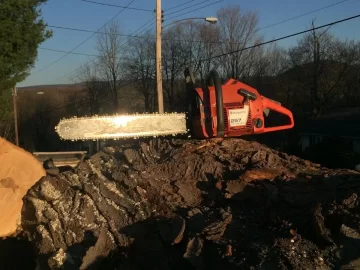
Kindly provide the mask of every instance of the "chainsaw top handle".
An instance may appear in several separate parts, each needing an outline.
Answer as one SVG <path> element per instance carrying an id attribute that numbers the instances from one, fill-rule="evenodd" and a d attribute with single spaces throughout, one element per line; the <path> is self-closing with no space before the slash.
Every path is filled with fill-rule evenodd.
<path id="1" fill-rule="evenodd" d="M 208 86 L 212 83 L 214 84 L 216 100 L 216 105 L 217 117 L 216 122 L 217 120 L 217 133 L 216 137 L 224 137 L 224 114 L 223 97 L 221 81 L 217 71 L 214 69 L 209 72 L 207 83 L 208 81 Z"/>
<path id="2" fill-rule="evenodd" d="M 215 89 L 216 100 L 217 120 L 217 137 L 224 137 L 224 117 L 223 113 L 224 109 L 223 102 L 222 86 L 221 83 L 220 78 L 217 71 L 214 69 L 210 71 L 210 72 L 207 78 L 207 83 L 206 90 L 209 91 L 207 87 L 213 84 Z M 194 114 L 194 111 L 196 107 L 196 99 L 195 82 L 195 78 L 193 74 L 192 69 L 189 67 L 185 69 L 184 74 L 186 84 L 187 100 L 189 102 L 187 105 L 187 115 L 188 113 L 187 122 L 187 126 L 191 131 L 191 125 Z"/>

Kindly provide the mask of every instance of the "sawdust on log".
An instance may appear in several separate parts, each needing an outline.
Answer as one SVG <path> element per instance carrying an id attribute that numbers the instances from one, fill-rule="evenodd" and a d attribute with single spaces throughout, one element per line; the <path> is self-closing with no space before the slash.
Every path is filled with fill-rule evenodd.
<path id="1" fill-rule="evenodd" d="M 349 269 L 360 267 L 360 217 L 359 210 L 360 174 L 347 170 L 330 170 L 305 160 L 272 150 L 260 144 L 239 139 L 205 141 L 163 140 L 159 142 L 143 143 L 136 147 L 108 147 L 82 164 L 73 172 L 65 172 L 56 177 L 46 176 L 32 188 L 24 199 L 22 225 L 37 252 L 42 269 L 100 269 L 186 269 Z"/>

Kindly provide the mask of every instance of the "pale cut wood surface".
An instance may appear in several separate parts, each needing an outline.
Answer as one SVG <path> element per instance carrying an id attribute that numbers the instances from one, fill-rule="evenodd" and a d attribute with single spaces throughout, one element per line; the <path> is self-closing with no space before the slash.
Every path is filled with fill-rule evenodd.
<path id="1" fill-rule="evenodd" d="M 42 165 L 32 154 L 0 137 L 0 237 L 6 237 L 15 233 L 20 223 L 20 216 L 23 203 L 22 199 L 29 189 L 39 180 L 46 175 L 46 173 Z"/>

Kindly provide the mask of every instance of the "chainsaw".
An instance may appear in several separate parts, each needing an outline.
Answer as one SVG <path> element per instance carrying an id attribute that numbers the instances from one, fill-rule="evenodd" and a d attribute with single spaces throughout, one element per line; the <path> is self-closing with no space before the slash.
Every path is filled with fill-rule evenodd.
<path id="1" fill-rule="evenodd" d="M 190 68 L 184 71 L 188 104 L 186 113 L 153 113 L 116 115 L 107 115 L 87 117 L 77 117 L 62 119 L 55 128 L 61 139 L 74 141 L 79 140 L 92 140 L 119 139 L 149 137 L 187 135 L 200 139 L 220 137 L 237 137 L 245 135 L 259 134 L 293 128 L 294 121 L 292 112 L 285 108 L 280 103 L 260 95 L 257 90 L 235 79 L 231 79 L 222 85 L 217 70 L 211 70 L 206 85 L 195 89 L 195 79 Z M 265 119 L 272 110 L 286 117 L 286 124 L 271 126 L 265 125 Z"/>

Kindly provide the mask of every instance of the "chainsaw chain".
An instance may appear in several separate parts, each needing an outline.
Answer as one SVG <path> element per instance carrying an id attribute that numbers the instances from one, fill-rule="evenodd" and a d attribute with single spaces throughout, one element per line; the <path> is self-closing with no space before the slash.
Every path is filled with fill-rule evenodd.
<path id="1" fill-rule="evenodd" d="M 62 140 L 66 140 L 77 141 L 115 139 L 113 140 L 131 138 L 137 139 L 143 137 L 157 137 L 189 133 L 186 127 L 186 113 L 143 113 L 145 114 L 137 113 L 135 114 L 122 114 L 106 115 L 87 117 L 76 117 L 61 119 L 59 123 L 55 128 L 55 130 L 59 135 Z M 132 121 L 140 120 L 150 125 L 155 123 L 160 126 L 160 130 L 152 132 L 150 131 L 146 131 L 123 133 L 116 132 L 116 129 L 127 129 L 125 128 L 110 122 L 119 117 L 139 117 Z M 85 136 L 71 136 L 71 129 L 75 128 L 70 126 L 74 124 L 79 125 L 75 127 L 78 134 L 82 133 Z M 131 126 L 131 120 L 129 124 L 129 129 L 139 129 L 139 124 Z M 169 126 L 161 127 L 161 123 L 166 120 L 168 125 Z M 97 133 L 97 135 L 91 135 L 91 133 Z M 115 135 L 110 135 L 112 131 Z M 150 121 L 156 119 L 153 123 Z M 164 118 L 162 122 L 160 118 Z"/>

